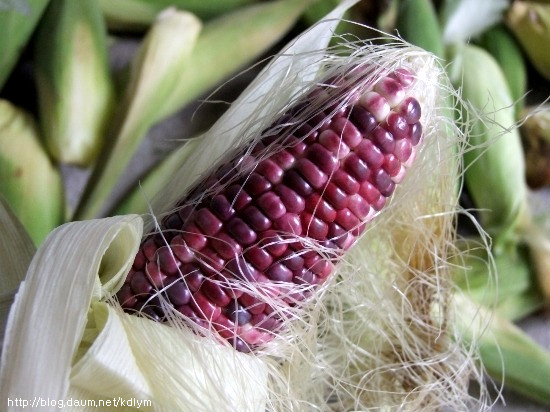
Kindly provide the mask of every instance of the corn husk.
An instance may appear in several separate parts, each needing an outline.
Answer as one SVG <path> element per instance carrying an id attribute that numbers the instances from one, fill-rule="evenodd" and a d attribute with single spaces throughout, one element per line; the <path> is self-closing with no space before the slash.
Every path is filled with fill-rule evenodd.
<path id="1" fill-rule="evenodd" d="M 461 88 L 463 96 L 469 106 L 464 108 L 462 114 L 463 120 L 469 129 L 469 141 L 473 148 L 464 154 L 466 184 L 476 207 L 480 209 L 480 216 L 483 227 L 494 235 L 504 240 L 519 224 L 527 209 L 527 188 L 524 178 L 525 165 L 519 132 L 516 126 L 513 102 L 503 74 L 497 63 L 489 53 L 478 47 L 471 45 L 464 45 L 454 48 L 454 61 L 450 69 L 451 79 L 457 88 Z"/>
<path id="2" fill-rule="evenodd" d="M 2 345 L 5 329 L 10 308 L 13 302 L 15 293 L 21 281 L 23 280 L 28 267 L 35 252 L 34 244 L 20 222 L 11 210 L 4 198 L 0 195 L 0 240 L 0 346 Z"/>
<path id="3" fill-rule="evenodd" d="M 1 38 L 0 52 L 0 90 L 3 88 L 4 84 L 20 56 L 32 34 L 38 22 L 45 10 L 50 0 L 36 0 L 31 3 L 15 1 L 5 1 L 0 4 L 0 27 L 2 27 L 3 34 Z"/>
<path id="4" fill-rule="evenodd" d="M 434 5 L 428 0 L 412 0 L 400 3 L 396 24 L 396 28 L 400 36 L 407 41 L 428 51 L 442 58 L 444 55 L 444 51 L 441 30 Z"/>
<path id="5" fill-rule="evenodd" d="M 550 42 L 550 4 L 538 4 L 535 2 L 524 1 L 520 2 L 516 1 L 511 6 L 506 16 L 506 23 L 516 37 L 532 63 L 539 73 L 547 79 L 550 79 L 550 54 L 547 46 Z"/>
<path id="6" fill-rule="evenodd" d="M 130 31 L 143 31 L 153 23 L 159 12 L 168 7 L 173 7 L 193 13 L 202 19 L 208 19 L 231 11 L 239 7 L 252 3 L 257 2 L 257 0 L 210 0 L 208 1 L 198 0 L 99 0 L 99 3 L 109 28 L 113 30 Z"/>
<path id="7" fill-rule="evenodd" d="M 40 143 L 37 128 L 31 116 L 4 100 L 0 100 L 0 194 L 4 196 L 10 206 L 29 233 L 35 244 L 39 245 L 51 230 L 62 223 L 64 206 L 62 182 L 59 172 L 51 162 Z"/>
<path id="8" fill-rule="evenodd" d="M 91 217 L 100 212 L 100 208 L 119 178 L 148 129 L 158 120 L 161 107 L 179 79 L 179 69 L 188 58 L 202 25 L 194 15 L 174 9 L 166 9 L 159 17 L 145 38 L 132 62 L 130 78 L 125 90 L 123 99 L 115 117 L 109 136 L 109 140 L 104 148 L 76 212 L 76 218 Z"/>
<path id="9" fill-rule="evenodd" d="M 54 0 L 49 7 L 40 25 L 37 40 L 35 62 L 42 130 L 48 150 L 57 161 L 81 165 L 89 165 L 95 160 L 104 142 L 106 126 L 113 102 L 113 92 L 108 67 L 106 34 L 103 20 L 96 2 L 91 0 L 84 0 L 76 2 L 69 0 Z"/>
<path id="10" fill-rule="evenodd" d="M 491 376 L 498 381 L 503 382 L 509 387 L 522 394 L 536 400 L 541 404 L 550 405 L 550 387 L 546 384 L 550 379 L 550 353 L 539 345 L 512 323 L 495 313 L 491 313 L 487 308 L 477 306 L 463 296 L 455 294 L 454 303 L 460 315 L 456 321 L 462 331 L 464 338 L 471 341 L 479 339 L 480 354 L 484 367 Z M 489 322 L 478 322 L 488 318 Z"/>
<path id="11" fill-rule="evenodd" d="M 141 227 L 132 216 L 67 225 L 54 232 L 30 268 L 49 266 L 40 278 L 45 284 L 51 274 L 66 266 L 64 259 L 76 259 L 71 268 L 87 285 L 77 289 L 88 298 L 76 305 L 65 324 L 73 324 L 78 311 L 79 349 L 72 335 L 67 340 L 77 353 L 67 384 L 67 361 L 57 359 L 56 365 L 64 364 L 47 373 L 50 382 L 37 390 L 43 370 L 33 371 L 36 377 L 24 388 L 18 382 L 25 373 L 12 367 L 18 362 L 33 362 L 34 353 L 51 344 L 47 342 L 20 351 L 7 343 L 1 378 L 16 374 L 2 389 L 2 398 L 24 392 L 64 399 L 73 394 L 94 399 L 133 395 L 152 400 L 152 410 L 181 410 L 201 399 L 203 410 L 366 410 L 436 410 L 444 406 L 464 411 L 483 406 L 467 394 L 468 378 L 479 378 L 470 356 L 458 345 L 453 329 L 448 327 L 449 312 L 448 255 L 453 251 L 453 223 L 457 197 L 453 182 L 458 174 L 456 151 L 457 131 L 440 122 L 439 105 L 451 90 L 433 56 L 415 48 L 357 45 L 352 56 L 335 54 L 325 49 L 335 24 L 352 2 L 345 2 L 322 22 L 289 44 L 268 66 L 197 145 L 195 157 L 174 173 L 179 185 L 167 187 L 152 204 L 151 210 L 159 215 L 173 207 L 174 191 L 183 192 L 231 147 L 255 139 L 267 124 L 325 71 L 335 70 L 331 63 L 355 64 L 361 58 L 380 65 L 381 72 L 403 65 L 413 66 L 418 77 L 414 92 L 422 104 L 425 143 L 411 172 L 388 207 L 350 255 L 342 262 L 337 274 L 303 307 L 297 308 L 298 317 L 272 345 L 245 356 L 215 342 L 207 331 L 203 337 L 192 334 L 192 327 L 181 319 L 170 319 L 170 327 L 116 312 L 121 308 L 110 297 L 124 278 L 117 275 L 128 268 L 140 240 L 124 239 L 125 249 L 118 249 L 118 229 Z M 18 342 L 32 319 L 22 319 L 21 311 L 14 309 L 10 340 Z M 108 288 L 95 281 L 100 267 L 109 267 Z M 125 364 L 104 355 L 101 346 L 108 352 L 116 347 L 116 354 L 124 353 Z M 99 265 L 99 255 L 117 259 L 117 264 Z M 126 355 L 124 334 L 130 343 L 134 360 Z M 22 293 L 21 304 L 41 297 L 37 294 L 27 299 Z M 72 297 L 71 284 L 59 293 Z M 26 282 L 35 289 L 39 283 L 28 277 Z M 110 386 L 97 376 L 114 378 Z M 16 329 L 17 315 L 24 327 Z M 136 330 L 131 329 L 130 323 L 141 324 Z M 180 369 L 193 373 L 194 381 Z M 84 359 L 91 363 L 77 367 Z M 22 351 L 31 356 L 22 360 Z M 73 257 L 84 250 L 84 256 Z M 64 387 L 57 383 L 61 376 Z M 178 336 L 174 341 L 167 334 Z M 168 366 L 159 359 L 168 359 Z"/>

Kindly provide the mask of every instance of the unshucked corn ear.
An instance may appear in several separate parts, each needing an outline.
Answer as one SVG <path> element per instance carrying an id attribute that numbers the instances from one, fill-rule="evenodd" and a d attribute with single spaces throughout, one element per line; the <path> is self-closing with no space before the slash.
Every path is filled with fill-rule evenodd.
<path id="1" fill-rule="evenodd" d="M 433 53 L 440 58 L 444 56 L 441 30 L 435 9 L 431 1 L 427 0 L 409 0 L 400 3 L 396 25 L 399 35 L 409 42 L 426 50 Z"/>
<path id="2" fill-rule="evenodd" d="M 48 9 L 40 26 L 36 50 L 36 72 L 42 128 L 46 144 L 53 157 L 58 161 L 87 166 L 95 160 L 104 142 L 106 127 L 112 103 L 113 93 L 108 66 L 106 36 L 104 23 L 96 1 L 92 0 L 73 1 L 69 0 L 53 0 Z"/>
<path id="3" fill-rule="evenodd" d="M 0 100 L 0 193 L 4 196 L 14 212 L 21 221 L 35 243 L 39 245 L 48 233 L 62 222 L 64 206 L 62 183 L 59 172 L 53 165 L 40 143 L 37 128 L 31 116 L 4 100 Z"/>
<path id="4" fill-rule="evenodd" d="M 539 4 L 527 1 L 523 2 L 516 1 L 512 5 L 507 13 L 506 20 L 508 26 L 517 38 L 533 65 L 544 78 L 550 79 L 550 53 L 548 53 L 548 44 L 550 44 L 550 4 Z"/>
<path id="5" fill-rule="evenodd" d="M 465 175 L 466 184 L 476 206 L 480 210 L 482 225 L 493 234 L 505 235 L 517 226 L 526 208 L 527 189 L 524 176 L 525 165 L 519 132 L 516 126 L 513 102 L 504 76 L 497 62 L 489 53 L 478 47 L 471 45 L 465 45 L 454 48 L 454 62 L 451 68 L 451 79 L 456 87 L 461 87 L 463 96 L 470 106 L 463 110 L 463 120 L 469 128 L 469 137 L 472 149 L 467 151 L 464 156 L 466 170 Z"/>
<path id="6" fill-rule="evenodd" d="M 524 104 L 523 100 L 527 89 L 527 71 L 524 59 L 521 50 L 512 35 L 504 25 L 498 25 L 483 33 L 479 41 L 481 46 L 491 53 L 491 54 L 498 62 L 506 78 L 512 98 L 515 102 L 516 116 L 519 116 L 521 110 Z"/>
<path id="7" fill-rule="evenodd" d="M 49 0 L 36 0 L 31 2 L 8 1 L 0 3 L 0 25 L 3 33 L 0 39 L 0 90 L 1 90 L 13 67 L 16 63 L 27 42 L 32 34 L 45 9 L 48 4 Z"/>
<path id="8" fill-rule="evenodd" d="M 175 7 L 181 10 L 187 11 L 205 19 L 214 17 L 245 5 L 256 2 L 258 0 L 210 0 L 208 1 L 198 0 L 99 0 L 100 6 L 110 29 L 137 31 L 145 29 L 153 23 L 159 12 L 168 7 Z"/>

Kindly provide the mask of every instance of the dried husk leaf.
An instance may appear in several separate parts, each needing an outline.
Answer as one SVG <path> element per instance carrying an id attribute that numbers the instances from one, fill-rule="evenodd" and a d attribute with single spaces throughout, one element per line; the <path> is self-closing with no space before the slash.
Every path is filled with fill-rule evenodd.
<path id="1" fill-rule="evenodd" d="M 70 367 L 74 353 L 80 342 L 86 323 L 88 309 L 91 301 L 110 295 L 119 287 L 131 265 L 142 234 L 142 222 L 139 217 L 130 215 L 103 220 L 71 223 L 61 226 L 53 232 L 34 256 L 24 281 L 20 286 L 10 313 L 4 341 L 0 374 L 0 402 L 6 411 L 17 410 L 14 404 L 8 404 L 8 398 L 33 399 L 40 396 L 44 399 L 65 399 L 69 387 Z"/>

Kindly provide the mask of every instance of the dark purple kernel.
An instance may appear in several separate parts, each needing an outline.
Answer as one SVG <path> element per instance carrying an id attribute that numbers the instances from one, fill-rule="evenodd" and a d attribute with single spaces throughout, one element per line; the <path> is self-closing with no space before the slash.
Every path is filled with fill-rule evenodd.
<path id="1" fill-rule="evenodd" d="M 410 157 L 412 153 L 412 144 L 410 140 L 408 139 L 402 139 L 396 142 L 396 146 L 394 152 L 395 156 L 399 159 L 400 162 L 406 162 Z"/>
<path id="2" fill-rule="evenodd" d="M 121 288 L 117 293 L 117 296 L 118 300 L 123 308 L 133 308 L 134 306 L 137 302 L 137 300 L 129 284 L 124 284 Z"/>
<path id="3" fill-rule="evenodd" d="M 302 235 L 302 229 L 300 220 L 299 216 L 295 214 L 287 213 L 280 218 L 275 221 L 275 227 L 281 231 L 287 233 L 297 235 Z"/>
<path id="4" fill-rule="evenodd" d="M 277 165 L 276 163 L 269 159 L 265 159 L 258 164 L 256 171 L 267 179 L 273 184 L 279 183 L 282 178 L 284 172 L 282 168 Z"/>
<path id="5" fill-rule="evenodd" d="M 182 229 L 183 224 L 182 220 L 178 214 L 172 214 L 168 217 L 167 217 L 163 225 L 166 229 L 174 231 L 178 231 Z"/>
<path id="6" fill-rule="evenodd" d="M 266 272 L 267 277 L 273 281 L 288 282 L 292 281 L 293 274 L 291 270 L 287 268 L 284 264 L 280 263 L 276 263 L 269 268 Z"/>
<path id="7" fill-rule="evenodd" d="M 294 163 L 296 159 L 295 158 L 289 151 L 283 149 L 278 152 L 273 154 L 270 158 L 272 160 L 284 170 L 286 170 L 293 166 Z"/>
<path id="8" fill-rule="evenodd" d="M 396 139 L 402 139 L 407 137 L 409 132 L 409 126 L 405 118 L 397 113 L 392 111 L 387 117 L 386 122 L 387 120 L 387 129 L 392 135 Z"/>
<path id="9" fill-rule="evenodd" d="M 232 300 L 229 304 L 226 309 L 226 314 L 230 320 L 237 324 L 243 325 L 250 322 L 252 315 L 245 309 L 236 301 Z"/>
<path id="10" fill-rule="evenodd" d="M 422 134 L 422 127 L 421 123 L 416 123 L 412 125 L 411 126 L 411 130 L 410 135 L 411 135 L 410 139 L 413 146 L 416 146 L 419 142 L 421 138 Z"/>
<path id="11" fill-rule="evenodd" d="M 384 156 L 380 149 L 371 141 L 365 138 L 358 146 L 355 151 L 360 158 L 365 161 L 370 169 L 379 169 L 382 165 L 384 160 Z"/>
<path id="12" fill-rule="evenodd" d="M 194 260 L 195 256 L 193 251 L 189 247 L 186 243 L 181 235 L 179 235 L 174 237 L 171 241 L 170 245 L 173 253 L 181 262 L 190 262 Z"/>
<path id="13" fill-rule="evenodd" d="M 298 284 L 302 284 L 311 285 L 315 283 L 315 276 L 311 271 L 306 268 L 300 268 L 300 269 L 294 272 L 294 277 L 293 279 L 294 283 Z"/>
<path id="14" fill-rule="evenodd" d="M 302 156 L 302 155 L 305 151 L 306 150 L 308 145 L 302 140 L 292 137 L 288 143 L 288 150 L 294 155 L 298 157 Z"/>
<path id="15" fill-rule="evenodd" d="M 243 210 L 242 215 L 246 221 L 254 230 L 259 232 L 266 230 L 270 228 L 272 223 L 270 219 L 261 212 L 256 206 L 250 206 Z"/>
<path id="16" fill-rule="evenodd" d="M 235 211 L 226 197 L 222 195 L 215 195 L 211 202 L 211 208 L 222 221 L 225 221 L 232 217 L 235 213 Z"/>
<path id="17" fill-rule="evenodd" d="M 400 108 L 400 113 L 405 119 L 408 124 L 413 124 L 418 122 L 421 116 L 421 107 L 418 101 L 413 97 L 408 97 L 401 103 Z"/>
<path id="18" fill-rule="evenodd" d="M 244 342 L 244 341 L 237 337 L 232 338 L 230 341 L 235 349 L 239 352 L 244 353 L 250 353 L 251 349 L 249 345 Z"/>
<path id="19" fill-rule="evenodd" d="M 323 193 L 323 196 L 334 209 L 338 210 L 342 209 L 346 207 L 348 202 L 348 195 L 337 186 L 333 183 L 329 183 Z"/>
<path id="20" fill-rule="evenodd" d="M 392 177 L 396 176 L 399 172 L 401 168 L 401 163 L 397 157 L 393 154 L 389 154 L 385 155 L 384 160 L 383 169 Z"/>
<path id="21" fill-rule="evenodd" d="M 280 261 L 282 263 L 288 268 L 293 271 L 294 271 L 298 270 L 302 268 L 304 264 L 304 259 L 299 255 L 294 252 L 289 250 L 284 254 Z"/>
<path id="22" fill-rule="evenodd" d="M 249 193 L 254 196 L 262 194 L 271 189 L 271 183 L 266 179 L 262 176 L 257 173 L 252 173 L 246 180 L 243 187 Z"/>
<path id="23" fill-rule="evenodd" d="M 178 212 L 178 214 L 184 225 L 185 224 L 189 221 L 189 219 L 192 215 L 194 213 L 195 207 L 191 205 L 187 205 L 187 206 L 181 208 Z"/>
<path id="24" fill-rule="evenodd" d="M 157 262 L 163 272 L 170 275 L 178 272 L 179 267 L 181 263 L 174 255 L 170 247 L 165 246 L 158 249 L 157 254 Z"/>
<path id="25" fill-rule="evenodd" d="M 166 291 L 167 296 L 171 303 L 175 306 L 185 305 L 185 304 L 189 303 L 191 297 L 191 293 L 189 289 L 182 280 L 176 277 L 171 277 L 164 282 L 167 286 Z"/>
<path id="26" fill-rule="evenodd" d="M 315 216 L 321 219 L 326 222 L 331 222 L 335 220 L 336 214 L 336 210 L 326 201 L 319 195 L 319 194 L 315 193 L 308 197 L 306 206 L 308 211 Z"/>
<path id="27" fill-rule="evenodd" d="M 228 305 L 232 300 L 224 291 L 222 287 L 220 286 L 218 282 L 208 279 L 206 279 L 201 289 L 205 295 L 209 298 L 209 300 L 220 307 L 224 307 Z"/>
<path id="28" fill-rule="evenodd" d="M 326 174 L 324 173 L 312 162 L 308 159 L 302 158 L 296 162 L 296 168 L 309 184 L 316 189 L 321 188 L 326 182 L 328 178 Z"/>
<path id="29" fill-rule="evenodd" d="M 367 200 L 368 203 L 372 205 L 373 204 L 378 200 L 380 196 L 380 192 L 379 191 L 372 183 L 368 182 L 364 182 L 361 186 L 359 193 L 363 198 Z"/>
<path id="30" fill-rule="evenodd" d="M 368 202 L 362 197 L 358 194 L 357 194 L 350 197 L 348 208 L 352 211 L 355 216 L 362 220 L 366 218 L 370 211 L 370 206 Z"/>
<path id="31" fill-rule="evenodd" d="M 274 230 L 269 230 L 261 234 L 261 238 L 260 245 L 266 249 L 273 257 L 277 257 L 282 255 L 288 248 L 288 244 L 284 242 L 282 237 Z"/>
<path id="32" fill-rule="evenodd" d="M 309 134 L 312 133 L 313 128 L 310 124 L 306 123 L 303 123 L 295 130 L 293 134 L 297 137 L 300 138 L 304 137 Z"/>
<path id="33" fill-rule="evenodd" d="M 146 263 L 146 259 L 142 249 L 140 249 L 136 255 L 136 256 L 133 263 L 133 269 L 138 270 L 140 270 L 144 268 Z"/>
<path id="34" fill-rule="evenodd" d="M 383 169 L 379 169 L 376 173 L 374 178 L 375 180 L 375 184 L 378 189 L 383 196 L 387 197 L 392 194 L 395 187 L 395 183 L 391 179 L 390 175 Z"/>
<path id="35" fill-rule="evenodd" d="M 166 279 L 166 274 L 162 273 L 158 266 L 156 262 L 152 261 L 147 263 L 145 269 L 146 275 L 151 283 L 158 288 L 162 286 L 165 279 Z"/>
<path id="36" fill-rule="evenodd" d="M 225 264 L 225 260 L 221 257 L 209 246 L 204 248 L 198 253 L 200 260 L 201 265 L 205 271 L 214 274 L 222 270 Z"/>
<path id="37" fill-rule="evenodd" d="M 284 185 L 279 185 L 274 188 L 274 190 L 280 197 L 285 207 L 287 212 L 299 214 L 304 210 L 305 206 L 304 199 L 291 189 Z"/>
<path id="38" fill-rule="evenodd" d="M 227 224 L 227 230 L 232 234 L 234 238 L 239 239 L 240 243 L 244 245 L 248 245 L 253 243 L 256 240 L 257 236 L 256 232 L 251 228 L 241 219 L 236 217 L 230 220 Z"/>
<path id="39" fill-rule="evenodd" d="M 140 271 L 135 273 L 132 277 L 130 284 L 132 290 L 136 296 L 140 296 L 147 295 L 154 289 L 152 285 L 146 276 L 145 273 Z"/>
<path id="40" fill-rule="evenodd" d="M 194 264 L 188 264 L 182 267 L 183 279 L 184 282 L 192 292 L 199 290 L 202 285 L 204 281 L 204 275 L 198 266 Z"/>
<path id="41" fill-rule="evenodd" d="M 211 211 L 206 208 L 202 208 L 197 211 L 196 218 L 196 223 L 205 235 L 213 236 L 218 233 L 221 228 L 223 224 Z"/>
<path id="42" fill-rule="evenodd" d="M 309 159 L 327 175 L 331 175 L 339 166 L 339 162 L 337 158 L 328 150 L 319 143 L 314 143 L 307 151 L 307 158 Z"/>
<path id="43" fill-rule="evenodd" d="M 307 196 L 313 193 L 313 189 L 308 183 L 298 172 L 294 170 L 289 170 L 285 175 L 283 179 L 284 183 L 293 190 L 297 193 L 302 196 Z"/>
<path id="44" fill-rule="evenodd" d="M 253 314 L 250 323 L 260 329 L 268 331 L 272 331 L 276 329 L 280 324 L 280 322 L 276 318 L 272 316 L 268 316 L 267 314 L 263 313 Z"/>
<path id="45" fill-rule="evenodd" d="M 150 319 L 154 321 L 159 322 L 161 318 L 160 317 L 156 311 L 151 307 L 147 306 L 148 307 L 143 308 L 140 312 L 141 315 Z"/>
<path id="46" fill-rule="evenodd" d="M 215 237 L 216 238 L 211 239 L 211 244 L 215 251 L 224 259 L 231 259 L 238 255 L 238 254 L 242 252 L 242 248 L 240 244 L 234 239 L 227 234 L 222 232 Z"/>
<path id="47" fill-rule="evenodd" d="M 207 239 L 198 228 L 193 224 L 187 224 L 183 229 L 182 236 L 185 242 L 192 250 L 197 251 L 203 248 L 207 244 Z"/>
<path id="48" fill-rule="evenodd" d="M 282 200 L 276 194 L 272 192 L 267 192 L 260 197 L 257 202 L 259 206 L 265 213 L 270 219 L 277 219 L 282 216 L 287 212 Z"/>
<path id="49" fill-rule="evenodd" d="M 266 249 L 255 246 L 250 247 L 245 253 L 247 260 L 259 270 L 262 271 L 266 270 L 273 262 L 272 256 L 268 253 Z"/>
<path id="50" fill-rule="evenodd" d="M 212 303 L 200 290 L 194 293 L 192 298 L 190 302 L 191 307 L 198 316 L 208 321 L 213 321 L 217 319 L 221 313 L 220 307 Z"/>
<path id="51" fill-rule="evenodd" d="M 249 312 L 253 315 L 261 313 L 265 310 L 266 304 L 257 297 L 251 295 L 247 293 L 243 293 L 241 297 L 238 300 L 241 305 Z"/>
<path id="52" fill-rule="evenodd" d="M 302 213 L 302 226 L 306 236 L 310 237 L 317 240 L 322 240 L 326 238 L 328 233 L 328 225 L 317 217 L 313 216 L 309 213 Z"/>
<path id="53" fill-rule="evenodd" d="M 226 192 L 227 198 L 231 204 L 236 210 L 240 210 L 250 203 L 252 199 L 248 193 L 239 185 L 233 185 L 228 188 Z"/>
<path id="54" fill-rule="evenodd" d="M 379 127 L 374 130 L 372 134 L 374 143 L 385 153 L 392 153 L 395 146 L 395 142 L 392 135 L 386 130 L 381 127 Z"/>
<path id="55" fill-rule="evenodd" d="M 347 119 L 343 118 L 340 118 L 333 122 L 333 129 L 337 134 L 341 135 L 344 142 L 352 149 L 356 147 L 361 141 L 363 137 L 359 131 L 354 125 L 354 124 Z"/>
<path id="56" fill-rule="evenodd" d="M 335 221 L 341 226 L 348 231 L 359 225 L 360 223 L 359 219 L 347 208 L 339 210 Z"/>
<path id="57" fill-rule="evenodd" d="M 338 169 L 331 177 L 331 182 L 335 183 L 336 185 L 347 193 L 351 195 L 357 193 L 360 187 L 359 182 L 347 173 L 341 169 Z"/>
<path id="58" fill-rule="evenodd" d="M 256 281 L 259 274 L 252 265 L 247 262 L 242 256 L 239 256 L 229 261 L 226 266 L 227 271 L 233 276 L 239 279 L 250 281 Z"/>
<path id="59" fill-rule="evenodd" d="M 148 240 L 144 242 L 141 248 L 146 258 L 146 259 L 150 261 L 155 259 L 155 255 L 157 250 L 159 246 L 156 243 L 154 239 L 148 239 Z"/>
<path id="60" fill-rule="evenodd" d="M 360 182 L 363 182 L 369 179 L 371 173 L 367 165 L 364 161 L 360 159 L 358 155 L 354 153 L 350 153 L 347 157 L 345 161 L 345 170 L 348 172 L 356 179 Z"/>
<path id="61" fill-rule="evenodd" d="M 374 130 L 378 123 L 372 114 L 361 106 L 354 106 L 351 111 L 350 117 L 355 125 L 363 134 L 367 134 Z"/>

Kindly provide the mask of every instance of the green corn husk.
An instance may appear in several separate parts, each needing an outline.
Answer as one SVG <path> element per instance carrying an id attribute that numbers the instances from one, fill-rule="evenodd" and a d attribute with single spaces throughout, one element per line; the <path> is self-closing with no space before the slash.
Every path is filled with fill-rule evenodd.
<path id="1" fill-rule="evenodd" d="M 9 1 L 0 3 L 0 27 L 2 31 L 0 38 L 0 91 L 5 82 L 29 39 L 48 4 L 49 0 L 33 0 L 33 2 L 23 3 L 15 1 L 11 5 Z"/>
<path id="2" fill-rule="evenodd" d="M 400 3 L 396 27 L 399 33 L 405 40 L 430 52 L 441 58 L 444 56 L 444 50 L 441 32 L 436 12 L 434 6 L 430 0 L 408 0 Z"/>
<path id="3" fill-rule="evenodd" d="M 0 193 L 4 196 L 14 212 L 23 224 L 36 245 L 39 245 L 48 233 L 62 222 L 64 205 L 62 183 L 59 172 L 52 164 L 40 143 L 36 127 L 32 117 L 4 100 L 0 100 Z"/>
<path id="4" fill-rule="evenodd" d="M 486 31 L 479 40 L 479 44 L 490 53 L 498 62 L 506 78 L 511 94 L 512 98 L 515 102 L 516 117 L 517 119 L 524 105 L 523 100 L 527 90 L 527 74 L 525 62 L 519 46 L 511 34 L 504 25 L 500 24 Z"/>
<path id="5" fill-rule="evenodd" d="M 497 62 L 489 53 L 478 47 L 471 45 L 456 46 L 452 51 L 454 63 L 450 66 L 451 78 L 455 87 L 462 87 L 462 95 L 471 107 L 471 111 L 463 108 L 463 119 L 469 126 L 470 143 L 473 147 L 464 154 L 466 184 L 476 206 L 480 211 L 481 223 L 489 233 L 499 238 L 505 238 L 519 223 L 527 208 L 526 203 L 527 189 L 524 177 L 525 167 L 519 132 L 515 125 L 513 102 L 504 76 Z"/>
<path id="6" fill-rule="evenodd" d="M 181 147 L 174 151 L 165 159 L 145 176 L 143 180 L 138 183 L 140 184 L 124 197 L 115 209 L 113 215 L 133 214 L 131 213 L 142 214 L 147 213 L 150 202 L 167 180 L 192 156 L 200 138 L 190 139 Z"/>
<path id="7" fill-rule="evenodd" d="M 124 127 L 120 126 L 114 149 L 109 151 L 109 159 L 105 158 L 96 168 L 75 215 L 78 218 L 91 218 L 101 213 L 102 206 L 137 146 L 151 126 L 158 121 L 173 113 L 218 83 L 247 62 L 258 56 L 287 32 L 311 0 L 283 0 L 247 8 L 213 21 L 204 28 L 192 50 L 184 50 L 186 54 L 180 61 L 171 63 L 164 75 L 159 75 L 157 67 L 156 74 L 166 86 L 160 87 L 150 84 L 143 84 L 150 94 L 143 98 L 138 108 L 134 100 L 131 83 L 127 90 L 127 100 L 124 106 L 132 105 L 137 107 L 131 117 L 121 113 L 129 107 L 121 110 L 120 118 L 126 118 L 123 123 Z M 174 52 L 169 51 L 170 46 L 164 44 L 167 56 L 174 60 Z M 158 61 L 152 61 L 148 64 L 158 65 Z M 214 60 L 223 64 L 213 64 Z M 173 40 L 175 36 L 168 35 Z"/>
<path id="8" fill-rule="evenodd" d="M 550 4 L 542 4 L 526 1 L 515 2 L 511 5 L 506 17 L 506 23 L 518 40 L 532 63 L 539 73 L 547 79 L 550 79 L 550 53 L 547 48 L 550 43 Z"/>
<path id="9" fill-rule="evenodd" d="M 454 302 L 457 312 L 461 314 L 457 321 L 458 326 L 467 340 L 472 340 L 479 336 L 480 358 L 483 366 L 493 379 L 504 382 L 507 387 L 545 405 L 550 405 L 550 353 L 535 342 L 530 337 L 509 321 L 482 306 L 477 305 L 464 296 L 455 295 Z M 477 321 L 471 322 L 472 317 Z"/>
<path id="10" fill-rule="evenodd" d="M 239 7 L 258 2 L 257 0 L 153 0 L 98 0 L 100 7 L 108 25 L 109 29 L 125 31 L 145 31 L 154 21 L 159 12 L 168 7 L 173 7 L 190 12 L 202 19 L 209 19 L 231 11 Z"/>
<path id="11" fill-rule="evenodd" d="M 95 0 L 53 0 L 39 28 L 36 52 L 36 72 L 42 127 L 47 147 L 53 157 L 58 161 L 87 166 L 95 160 L 104 141 L 105 130 L 113 100 L 113 93 L 108 67 L 106 33 L 100 11 Z"/>

